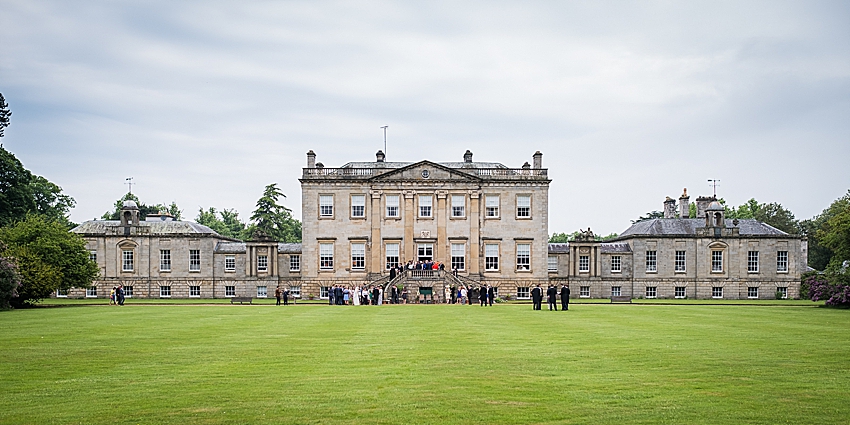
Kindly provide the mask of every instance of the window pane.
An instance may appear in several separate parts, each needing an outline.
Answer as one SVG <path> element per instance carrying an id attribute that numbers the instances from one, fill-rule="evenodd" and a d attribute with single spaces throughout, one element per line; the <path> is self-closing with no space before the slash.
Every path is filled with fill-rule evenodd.
<path id="1" fill-rule="evenodd" d="M 387 208 L 386 215 L 388 217 L 399 217 L 399 195 L 386 195 L 386 210 Z"/>
<path id="2" fill-rule="evenodd" d="M 325 217 L 333 215 L 333 195 L 320 195 L 320 216 L 325 216 Z"/>
<path id="3" fill-rule="evenodd" d="M 452 195 L 451 197 L 452 217 L 463 217 L 465 214 L 465 195 Z"/>
<path id="4" fill-rule="evenodd" d="M 365 269 L 365 244 L 361 243 L 356 243 L 351 245 L 352 264 L 351 265 L 352 269 Z"/>
<path id="5" fill-rule="evenodd" d="M 365 217 L 365 195 L 352 195 L 351 200 L 352 198 L 352 211 L 351 215 L 354 217 Z"/>

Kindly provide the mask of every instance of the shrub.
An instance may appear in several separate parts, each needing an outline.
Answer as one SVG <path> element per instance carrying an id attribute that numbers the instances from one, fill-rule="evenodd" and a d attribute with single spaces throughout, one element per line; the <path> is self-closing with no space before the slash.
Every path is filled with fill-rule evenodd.
<path id="1" fill-rule="evenodd" d="M 11 308 L 11 299 L 18 297 L 18 290 L 21 286 L 21 280 L 15 263 L 13 259 L 0 256 L 0 310 L 5 310 Z M 0 244 L 0 251 L 3 250 L 2 244 Z"/>
<path id="2" fill-rule="evenodd" d="M 824 300 L 826 306 L 841 307 L 850 307 L 850 284 L 846 283 L 843 275 L 836 274 L 831 276 L 819 275 L 809 277 L 805 283 L 812 301 L 819 301 Z"/>

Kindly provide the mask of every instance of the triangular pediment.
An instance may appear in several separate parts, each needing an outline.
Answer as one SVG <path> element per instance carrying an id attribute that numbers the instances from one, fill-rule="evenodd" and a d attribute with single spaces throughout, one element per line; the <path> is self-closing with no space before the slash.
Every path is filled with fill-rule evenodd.
<path id="1" fill-rule="evenodd" d="M 375 176 L 370 180 L 375 181 L 385 181 L 389 180 L 398 181 L 418 181 L 422 182 L 433 181 L 456 181 L 477 182 L 482 180 L 478 176 L 472 175 L 460 170 L 447 167 L 427 160 L 425 160 Z"/>

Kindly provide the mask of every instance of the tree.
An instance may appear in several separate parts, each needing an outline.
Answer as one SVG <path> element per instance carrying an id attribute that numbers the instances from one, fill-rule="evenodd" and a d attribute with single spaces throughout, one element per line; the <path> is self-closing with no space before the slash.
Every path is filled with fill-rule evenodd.
<path id="1" fill-rule="evenodd" d="M 0 226 L 8 225 L 22 219 L 29 213 L 43 214 L 53 220 L 58 220 L 70 228 L 70 223 L 67 218 L 70 210 L 75 204 L 74 198 L 62 193 L 62 188 L 43 177 L 32 174 L 13 154 L 4 148 L 0 147 Z"/>
<path id="2" fill-rule="evenodd" d="M 251 236 L 248 238 L 255 238 L 264 235 L 280 242 L 301 242 L 302 233 L 301 222 L 293 218 L 290 209 L 277 203 L 278 198 L 287 198 L 277 187 L 276 182 L 266 186 L 264 190 L 263 195 L 257 202 L 256 207 L 251 217 L 253 223 L 246 230 L 246 236 Z"/>
<path id="3" fill-rule="evenodd" d="M 6 102 L 4 97 L 2 93 L 0 93 L 0 138 L 4 137 L 5 128 L 10 125 L 10 118 L 12 113 L 7 102 Z"/>
<path id="4" fill-rule="evenodd" d="M 104 220 L 120 220 L 120 212 L 123 207 L 123 203 L 128 200 L 134 201 L 137 205 L 139 209 L 139 219 L 144 220 L 146 216 L 153 214 L 167 213 L 175 218 L 175 220 L 180 220 L 182 217 L 182 212 L 174 201 L 169 205 L 161 204 L 147 205 L 139 201 L 139 197 L 129 192 L 115 202 L 113 211 L 104 213 L 101 218 Z"/>
<path id="5" fill-rule="evenodd" d="M 238 213 L 233 209 L 225 209 L 221 211 L 217 211 L 215 207 L 210 207 L 207 212 L 200 208 L 199 213 L 195 221 L 212 229 L 222 236 L 233 238 L 242 238 L 246 227 L 245 223 L 238 219 Z"/>
<path id="6" fill-rule="evenodd" d="M 664 218 L 664 213 L 660 211 L 655 210 L 648 213 L 644 216 L 640 216 L 637 220 L 632 220 L 632 224 L 636 224 L 636 223 L 652 219 L 663 218 Z"/>
<path id="7" fill-rule="evenodd" d="M 21 278 L 18 272 L 14 259 L 0 256 L 0 310 L 5 310 L 11 308 L 11 301 L 18 296 L 18 291 L 21 285 Z M 0 242 L 0 252 L 5 251 L 5 246 Z"/>
<path id="8" fill-rule="evenodd" d="M 831 251 L 832 255 L 827 266 L 827 271 L 844 274 L 850 266 L 850 206 L 847 202 L 842 202 L 835 208 L 823 224 L 817 231 L 816 236 L 820 243 Z"/>
<path id="9" fill-rule="evenodd" d="M 49 219 L 43 215 L 29 214 L 25 219 L 0 229 L 0 239 L 6 246 L 0 256 L 15 258 L 21 278 L 21 285 L 18 292 L 19 297 L 12 299 L 12 305 L 18 307 L 48 297 L 58 289 L 68 289 L 72 287 L 88 288 L 99 273 L 99 268 L 90 258 L 84 241 L 79 235 L 69 232 L 62 222 Z"/>
<path id="10" fill-rule="evenodd" d="M 834 251 L 827 245 L 823 243 L 822 238 L 830 232 L 826 228 L 829 221 L 835 216 L 840 215 L 845 211 L 850 210 L 850 189 L 846 194 L 832 203 L 829 207 L 823 210 L 822 213 L 808 220 L 804 220 L 800 223 L 803 233 L 808 236 L 808 243 L 809 253 L 808 258 L 810 267 L 823 271 L 828 267 L 834 255 Z M 830 227 L 834 228 L 839 224 L 840 220 L 836 220 Z M 833 240 L 832 245 L 837 242 L 837 235 Z"/>
<path id="11" fill-rule="evenodd" d="M 549 243 L 566 243 L 574 240 L 581 232 L 577 231 L 569 234 L 563 233 L 553 233 L 549 239 Z M 595 235 L 595 240 L 600 241 L 604 241 L 616 238 L 619 235 L 616 233 L 611 233 L 611 234 L 604 236 Z"/>
<path id="12" fill-rule="evenodd" d="M 754 219 L 772 226 L 789 234 L 800 234 L 802 230 L 799 220 L 798 222 L 793 213 L 785 208 L 780 203 L 760 203 L 752 198 L 738 207 L 728 207 L 722 199 L 720 201 L 724 206 L 726 210 L 726 217 L 732 219 Z"/>

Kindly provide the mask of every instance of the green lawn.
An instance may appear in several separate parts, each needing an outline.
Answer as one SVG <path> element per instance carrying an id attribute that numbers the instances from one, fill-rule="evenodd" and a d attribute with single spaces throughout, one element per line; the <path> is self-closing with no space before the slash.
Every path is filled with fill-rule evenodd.
<path id="1" fill-rule="evenodd" d="M 434 305 L 339 307 L 304 305 L 292 307 L 256 306 L 146 305 L 131 300 L 126 307 L 94 306 L 43 308 L 0 312 L 0 423 L 519 423 L 808 424 L 847 423 L 850 418 L 850 311 L 776 302 L 769 306 L 699 305 L 574 305 L 569 312 L 532 311 L 530 305 L 462 306 Z"/>

